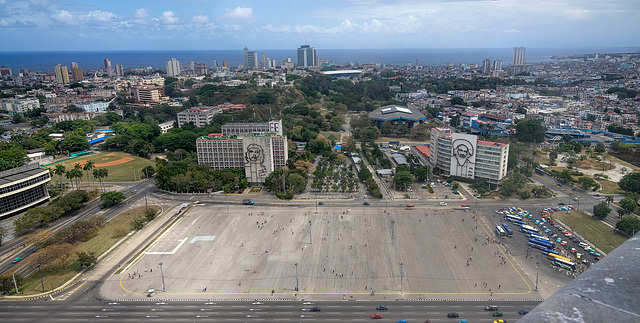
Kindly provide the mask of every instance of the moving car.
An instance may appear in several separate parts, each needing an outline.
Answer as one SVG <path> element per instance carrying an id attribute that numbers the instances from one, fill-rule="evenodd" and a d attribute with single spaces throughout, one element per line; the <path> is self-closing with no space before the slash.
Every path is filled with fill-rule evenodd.
<path id="1" fill-rule="evenodd" d="M 368 202 L 364 202 L 363 205 L 370 205 L 370 203 Z"/>
<path id="2" fill-rule="evenodd" d="M 441 202 L 440 201 L 439 206 L 447 206 L 447 203 L 445 202 Z"/>
<path id="3" fill-rule="evenodd" d="M 381 319 L 383 318 L 381 314 L 377 313 L 375 315 L 374 313 L 371 317 L 371 319 Z"/>
<path id="4" fill-rule="evenodd" d="M 321 308 L 317 306 L 315 306 L 311 308 L 310 311 L 313 312 L 320 312 L 321 310 Z"/>
<path id="5" fill-rule="evenodd" d="M 447 314 L 447 318 L 459 318 L 459 314 L 455 312 L 454 312 Z"/>
<path id="6" fill-rule="evenodd" d="M 501 312 L 496 312 L 492 313 L 492 316 L 495 317 L 502 317 L 503 315 L 503 313 Z"/>
<path id="7" fill-rule="evenodd" d="M 324 202 L 319 202 L 318 205 L 324 205 Z"/>
<path id="8" fill-rule="evenodd" d="M 487 305 L 489 306 L 485 306 L 485 311 L 496 311 L 498 310 L 498 306 L 492 305 Z"/>
<path id="9" fill-rule="evenodd" d="M 406 205 L 407 208 L 412 208 L 416 205 Z"/>
<path id="10" fill-rule="evenodd" d="M 199 201 L 195 201 L 194 204 L 200 204 L 203 202 Z"/>
<path id="11" fill-rule="evenodd" d="M 20 261 L 21 259 L 22 258 L 19 257 L 15 258 L 12 262 L 12 263 L 16 263 Z"/>
<path id="12" fill-rule="evenodd" d="M 561 202 L 559 203 L 558 204 L 558 205 L 563 206 L 566 204 L 562 202 Z"/>
<path id="13" fill-rule="evenodd" d="M 470 207 L 470 204 L 461 204 L 462 207 Z"/>
<path id="14" fill-rule="evenodd" d="M 378 305 L 376 308 L 376 310 L 388 310 L 388 306 L 386 305 Z"/>
<path id="15" fill-rule="evenodd" d="M 525 309 L 521 310 L 519 312 L 520 315 L 525 315 L 529 313 L 529 310 Z"/>

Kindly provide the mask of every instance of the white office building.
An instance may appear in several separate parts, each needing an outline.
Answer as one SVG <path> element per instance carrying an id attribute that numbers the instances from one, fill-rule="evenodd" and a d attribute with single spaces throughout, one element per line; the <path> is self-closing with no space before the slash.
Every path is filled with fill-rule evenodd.
<path id="1" fill-rule="evenodd" d="M 180 63 L 177 59 L 173 58 L 170 60 L 166 61 L 166 64 L 167 76 L 171 77 L 175 77 L 180 76 L 181 72 L 180 67 Z"/>

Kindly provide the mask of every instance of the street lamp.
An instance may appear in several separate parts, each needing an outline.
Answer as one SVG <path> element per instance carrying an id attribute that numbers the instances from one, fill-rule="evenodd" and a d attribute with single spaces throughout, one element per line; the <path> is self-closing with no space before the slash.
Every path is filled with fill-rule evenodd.
<path id="1" fill-rule="evenodd" d="M 309 234 L 310 244 L 312 244 L 311 229 L 312 222 L 310 220 L 309 223 Z"/>
<path id="2" fill-rule="evenodd" d="M 299 284 L 298 277 L 298 263 L 295 263 L 294 266 L 295 266 L 296 274 L 296 284 L 295 291 L 298 292 L 299 290 L 299 286 L 298 282 Z"/>
<path id="3" fill-rule="evenodd" d="M 392 241 L 392 246 L 394 243 L 395 239 L 394 230 L 395 220 L 393 220 L 391 221 L 391 225 Z"/>
<path id="4" fill-rule="evenodd" d="M 40 270 L 41 265 L 39 262 L 37 265 L 39 272 L 40 277 L 42 286 L 42 288 L 43 294 L 45 291 L 45 290 L 42 277 L 41 270 L 41 268 Z"/>
<path id="5" fill-rule="evenodd" d="M 535 290 L 538 291 L 538 274 L 540 263 L 538 260 L 536 263 L 536 285 Z"/>
<path id="6" fill-rule="evenodd" d="M 403 293 L 403 267 L 404 263 L 402 262 L 400 263 L 401 271 L 401 293 Z"/>
<path id="7" fill-rule="evenodd" d="M 161 271 L 162 282 L 163 288 L 163 292 L 165 292 L 166 291 L 164 278 L 163 273 L 163 267 L 162 269 L 163 262 L 160 262 L 159 264 Z"/>
<path id="8" fill-rule="evenodd" d="M 317 191 L 315 194 L 315 201 L 316 199 L 315 208 L 315 212 L 317 215 L 318 211 L 318 204 L 317 195 Z"/>

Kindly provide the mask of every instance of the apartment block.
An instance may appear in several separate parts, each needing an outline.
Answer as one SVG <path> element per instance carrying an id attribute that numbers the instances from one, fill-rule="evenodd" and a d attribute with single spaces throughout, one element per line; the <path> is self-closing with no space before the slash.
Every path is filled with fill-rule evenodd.
<path id="1" fill-rule="evenodd" d="M 230 123 L 222 125 L 222 134 L 225 135 L 241 134 L 264 133 L 269 132 L 274 133 L 277 135 L 282 136 L 282 120 L 274 120 L 269 122 L 261 123 Z"/>
<path id="2" fill-rule="evenodd" d="M 136 101 L 136 102 L 147 103 L 153 103 L 162 102 L 164 95 L 164 89 L 160 87 L 154 86 L 135 86 L 131 88 L 131 93 Z"/>
<path id="3" fill-rule="evenodd" d="M 222 112 L 222 110 L 214 107 L 207 107 L 199 106 L 199 107 L 186 110 L 181 112 L 177 114 L 179 127 L 181 127 L 185 124 L 191 122 L 197 127 L 203 127 L 209 124 L 213 119 L 214 115 L 218 114 Z"/>

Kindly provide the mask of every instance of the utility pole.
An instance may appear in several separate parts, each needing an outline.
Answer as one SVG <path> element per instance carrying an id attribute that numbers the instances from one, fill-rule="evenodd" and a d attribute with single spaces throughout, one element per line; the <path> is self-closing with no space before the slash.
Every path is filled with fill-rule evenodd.
<path id="1" fill-rule="evenodd" d="M 394 245 L 395 238 L 394 231 L 395 220 L 392 220 L 391 223 L 391 229 L 392 237 L 391 235 L 392 241 L 392 245 Z"/>
<path id="2" fill-rule="evenodd" d="M 296 274 L 296 286 L 295 291 L 298 292 L 299 290 L 298 272 L 298 263 L 295 263 L 294 266 L 295 266 Z"/>
<path id="3" fill-rule="evenodd" d="M 45 290 L 42 277 L 41 270 L 41 265 L 39 262 L 37 265 L 39 272 L 40 278 L 41 280 L 43 294 L 45 291 Z"/>
<path id="4" fill-rule="evenodd" d="M 318 206 L 317 191 L 315 194 L 316 203 L 315 201 L 315 212 L 317 215 L 318 211 Z"/>
<path id="5" fill-rule="evenodd" d="M 166 291 L 164 278 L 163 273 L 163 267 L 162 269 L 163 262 L 160 262 L 159 264 L 161 271 L 162 282 L 163 288 L 163 292 L 165 292 Z"/>
<path id="6" fill-rule="evenodd" d="M 20 293 L 19 292 L 16 281 L 15 276 L 15 274 L 12 274 L 13 278 L 14 285 L 16 289 L 16 293 Z"/>
<path id="7" fill-rule="evenodd" d="M 536 285 L 535 290 L 538 291 L 538 274 L 540 263 L 538 260 L 536 263 Z"/>
<path id="8" fill-rule="evenodd" d="M 401 293 L 403 293 L 403 267 L 404 263 L 402 262 L 400 263 L 401 271 Z"/>
<path id="9" fill-rule="evenodd" d="M 310 220 L 309 223 L 309 238 L 310 244 L 312 244 L 311 229 L 312 222 Z"/>
<path id="10" fill-rule="evenodd" d="M 148 208 L 148 205 L 147 194 L 145 191 L 145 210 L 149 209 Z"/>

